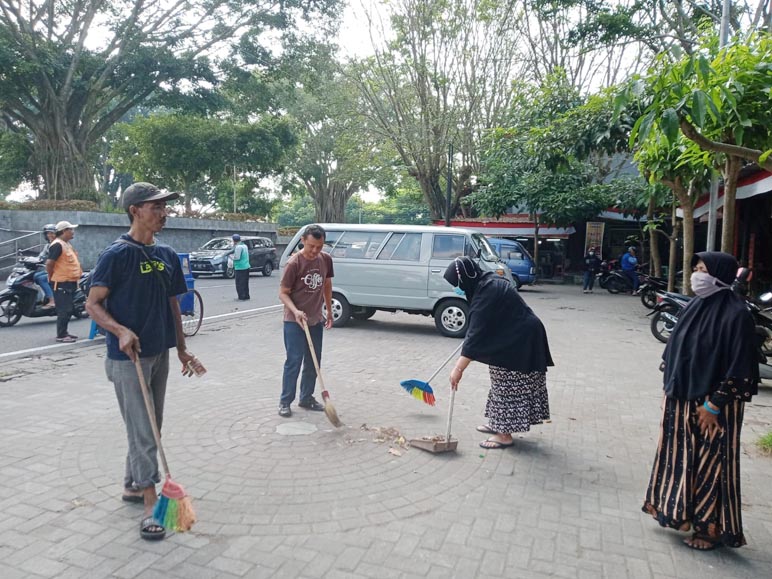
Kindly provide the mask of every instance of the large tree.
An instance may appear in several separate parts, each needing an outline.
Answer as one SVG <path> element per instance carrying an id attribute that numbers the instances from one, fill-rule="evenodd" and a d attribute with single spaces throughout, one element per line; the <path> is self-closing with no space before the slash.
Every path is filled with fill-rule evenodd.
<path id="1" fill-rule="evenodd" d="M 64 198 L 96 190 L 93 166 L 94 145 L 125 114 L 154 94 L 204 91 L 217 80 L 209 57 L 228 43 L 237 44 L 242 52 L 258 47 L 260 34 L 292 27 L 298 18 L 324 13 L 335 4 L 332 0 L 157 0 L 0 0 L 0 121 L 11 131 L 27 132 L 32 136 L 33 160 L 40 195 L 51 198 Z"/>
<path id="2" fill-rule="evenodd" d="M 217 187 L 225 180 L 232 189 L 234 176 L 263 176 L 281 169 L 288 153 L 296 143 L 296 138 L 286 121 L 268 118 L 259 123 L 237 123 L 189 115 L 153 115 L 119 126 L 120 139 L 116 140 L 112 152 L 112 162 L 119 171 L 130 173 L 137 179 L 154 181 L 160 186 L 170 188 L 184 193 L 185 211 L 190 214 L 194 198 L 205 206 L 217 201 Z M 221 188 L 219 199 L 224 199 Z"/>
<path id="3" fill-rule="evenodd" d="M 518 37 L 512 30 L 518 3 L 514 0 L 463 0 L 455 3 L 442 0 L 399 0 L 390 5 L 394 38 L 388 41 L 377 38 L 375 19 L 371 25 L 375 55 L 358 63 L 352 70 L 352 78 L 358 85 L 365 104 L 362 111 L 381 138 L 389 140 L 407 171 L 418 183 L 435 220 L 446 215 L 446 190 L 448 146 L 452 144 L 457 152 L 453 180 L 455 195 L 453 213 L 458 205 L 459 197 L 470 192 L 479 169 L 480 138 L 483 132 L 499 124 L 509 105 L 509 85 L 519 69 L 516 54 Z"/>
<path id="4" fill-rule="evenodd" d="M 739 172 L 745 162 L 754 162 L 772 171 L 772 136 L 769 131 L 772 120 L 770 93 L 772 89 L 772 35 L 755 32 L 720 49 L 716 35 L 707 35 L 693 54 L 676 59 L 666 53 L 660 56 L 645 81 L 648 107 L 640 122 L 641 140 L 646 140 L 649 131 L 659 129 L 671 148 L 675 148 L 682 134 L 698 147 L 692 155 L 710 158 L 721 171 L 724 179 L 724 202 L 721 250 L 728 253 L 734 253 L 735 201 Z"/>

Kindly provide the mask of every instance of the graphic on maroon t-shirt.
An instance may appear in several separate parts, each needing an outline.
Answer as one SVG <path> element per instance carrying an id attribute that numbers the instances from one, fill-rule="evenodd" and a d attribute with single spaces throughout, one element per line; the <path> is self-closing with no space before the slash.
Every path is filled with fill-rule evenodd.
<path id="1" fill-rule="evenodd" d="M 290 289 L 290 297 L 297 308 L 306 313 L 309 325 L 314 325 L 322 321 L 322 310 L 324 303 L 324 283 L 327 278 L 333 278 L 333 270 L 332 259 L 327 253 L 321 253 L 315 258 L 310 260 L 305 258 L 300 252 L 289 259 L 285 267 L 281 281 L 281 286 Z M 284 312 L 284 320 L 295 322 L 295 318 L 285 305 Z"/>

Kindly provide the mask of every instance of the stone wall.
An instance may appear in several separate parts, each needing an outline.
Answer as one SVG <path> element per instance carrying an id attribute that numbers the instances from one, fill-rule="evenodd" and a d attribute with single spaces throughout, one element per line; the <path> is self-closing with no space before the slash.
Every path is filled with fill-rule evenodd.
<path id="1" fill-rule="evenodd" d="M 44 240 L 41 230 L 45 224 L 66 220 L 78 225 L 72 243 L 78 253 L 85 270 L 93 267 L 100 252 L 121 234 L 128 231 L 129 223 L 126 214 L 90 212 L 0 210 L 0 243 L 33 232 L 38 233 L 21 240 L 18 245 L 20 249 L 39 249 Z M 276 224 L 169 217 L 164 229 L 158 236 L 159 241 L 173 247 L 177 252 L 188 253 L 200 247 L 207 241 L 215 237 L 229 236 L 234 233 L 267 237 L 278 243 Z M 14 244 L 0 245 L 0 256 L 13 252 Z M 5 273 L 12 262 L 6 258 L 0 265 L 0 271 Z M 277 251 L 280 256 L 283 247 L 277 244 Z"/>

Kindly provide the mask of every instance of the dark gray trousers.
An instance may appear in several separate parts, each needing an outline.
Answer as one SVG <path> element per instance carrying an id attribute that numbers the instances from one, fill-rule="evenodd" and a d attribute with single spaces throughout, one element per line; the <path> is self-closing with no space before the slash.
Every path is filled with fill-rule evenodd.
<path id="1" fill-rule="evenodd" d="M 157 447 L 149 420 L 136 370 L 133 362 L 129 360 L 115 360 L 106 358 L 106 377 L 113 383 L 121 414 L 125 423 L 128 442 L 124 487 L 128 489 L 141 489 L 151 487 L 160 481 L 158 469 Z M 164 404 L 169 365 L 169 354 L 168 350 L 159 355 L 140 359 L 145 379 L 149 388 L 159 432 L 162 426 Z"/>

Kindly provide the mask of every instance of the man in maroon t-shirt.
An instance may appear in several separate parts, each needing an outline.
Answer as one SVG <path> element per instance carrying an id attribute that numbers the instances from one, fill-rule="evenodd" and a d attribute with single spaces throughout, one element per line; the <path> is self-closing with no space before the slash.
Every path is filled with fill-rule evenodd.
<path id="1" fill-rule="evenodd" d="M 303 327 L 304 322 L 308 325 L 317 358 L 321 365 L 323 327 L 332 328 L 332 314 L 324 320 L 322 314 L 323 305 L 331 312 L 333 265 L 331 256 L 323 251 L 326 233 L 320 225 L 308 225 L 302 236 L 303 249 L 288 260 L 281 278 L 279 298 L 284 305 L 284 340 L 287 358 L 284 367 L 279 416 L 290 417 L 292 413 L 290 406 L 296 397 L 297 380 L 302 366 L 299 407 L 321 412 L 324 408 L 313 396 L 316 378 L 316 373 Z"/>

